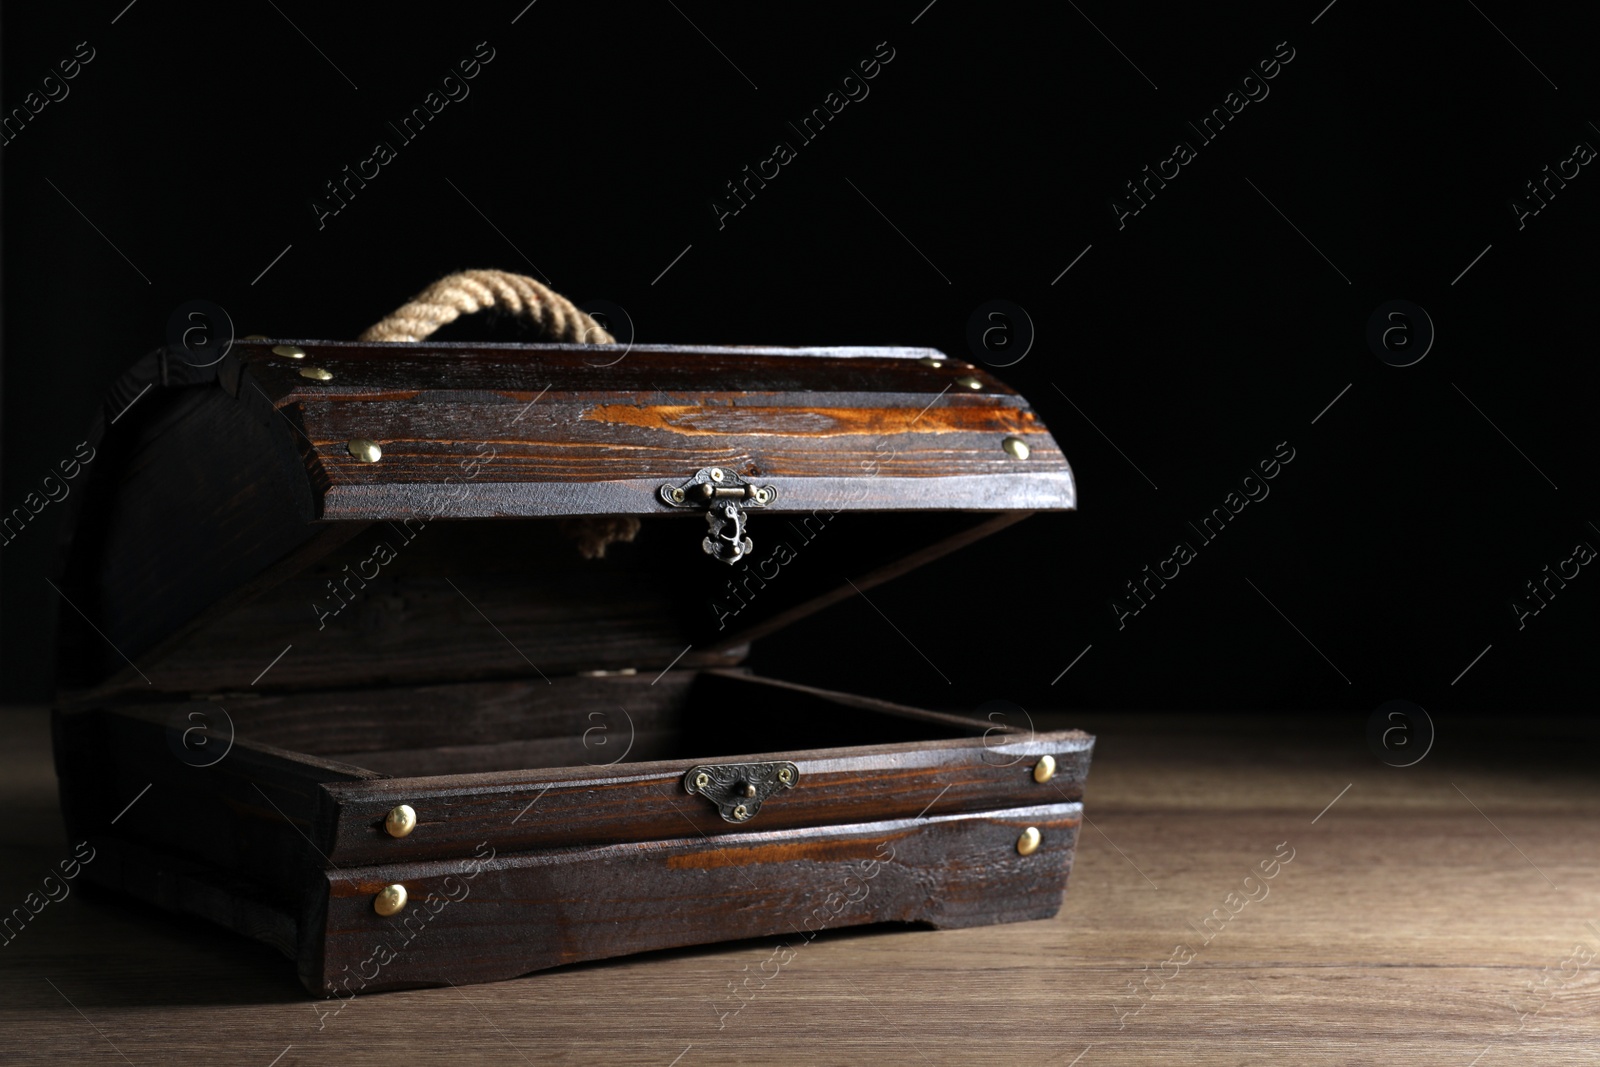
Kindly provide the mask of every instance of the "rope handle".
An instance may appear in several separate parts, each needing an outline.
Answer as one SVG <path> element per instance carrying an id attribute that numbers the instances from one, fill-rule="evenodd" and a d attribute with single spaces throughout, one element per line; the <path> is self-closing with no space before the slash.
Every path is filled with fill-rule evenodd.
<path id="1" fill-rule="evenodd" d="M 596 321 L 557 292 L 530 277 L 505 271 L 484 269 L 459 272 L 440 278 L 392 313 L 360 334 L 359 340 L 367 342 L 419 342 L 462 315 L 498 307 L 530 322 L 550 341 L 615 345 L 615 338 Z"/>

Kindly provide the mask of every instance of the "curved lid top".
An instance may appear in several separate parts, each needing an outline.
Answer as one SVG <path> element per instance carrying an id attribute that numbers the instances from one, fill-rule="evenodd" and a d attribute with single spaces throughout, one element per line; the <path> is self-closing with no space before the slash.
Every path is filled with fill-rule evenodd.
<path id="1" fill-rule="evenodd" d="M 982 535 L 964 512 L 1001 513 L 983 531 L 1035 510 L 1075 507 L 1073 475 L 1058 446 L 1022 397 L 977 367 L 926 349 L 347 343 L 275 339 L 240 343 L 207 382 L 159 357 L 161 389 L 112 426 L 80 513 L 63 587 L 94 632 L 63 613 L 63 685 L 197 690 L 250 684 L 229 674 L 312 631 L 325 641 L 330 616 L 309 604 L 343 567 L 369 565 L 361 612 L 333 612 L 336 630 L 367 610 L 374 582 L 417 611 L 430 581 L 479 605 L 515 649 L 526 642 L 549 654 L 540 671 L 610 668 L 693 642 L 707 662 L 724 662 L 739 642 Z M 273 672 L 278 685 L 307 685 L 525 673 L 538 656 L 509 650 L 453 658 L 440 629 L 417 623 L 426 650 L 356 630 L 315 664 Z M 727 537 L 693 500 L 673 505 L 671 489 L 707 482 L 709 470 L 773 496 L 740 499 L 754 550 L 729 568 L 702 551 L 702 541 Z M 645 625 L 562 652 L 558 635 L 580 614 L 604 629 L 594 605 L 645 585 L 661 587 L 624 612 Z M 507 537 L 506 520 L 560 519 L 573 539 L 616 543 L 605 561 L 552 550 L 538 535 Z M 762 568 L 780 545 L 807 559 L 781 584 Z M 733 612 L 729 598 L 753 571 L 764 595 Z M 816 540 L 820 525 L 857 511 L 851 530 Z M 402 560 L 372 564 L 380 532 Z M 421 549 L 410 547 L 423 526 L 435 531 Z M 635 517 L 650 529 L 632 546 Z M 536 562 L 516 547 L 540 545 Z M 498 520 L 486 526 L 433 520 Z M 500 617 L 482 604 L 505 601 Z"/>

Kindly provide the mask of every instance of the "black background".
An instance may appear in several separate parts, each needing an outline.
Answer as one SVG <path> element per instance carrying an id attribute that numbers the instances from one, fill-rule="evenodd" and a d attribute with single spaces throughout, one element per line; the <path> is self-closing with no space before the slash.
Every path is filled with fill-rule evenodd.
<path id="1" fill-rule="evenodd" d="M 1360 0 L 1145 11 L 1119 4 L 985 6 L 965 0 L 867 5 L 601 4 L 315 5 L 293 0 L 206 7 L 112 2 L 4 8 L 4 89 L 7 111 L 85 39 L 96 57 L 4 150 L 4 468 L 0 496 L 9 512 L 75 447 L 102 392 L 122 369 L 163 341 L 170 312 L 193 297 L 225 306 L 240 333 L 348 339 L 438 275 L 483 265 L 543 275 L 573 299 L 616 302 L 648 342 L 928 345 L 967 357 L 968 316 L 992 298 L 1025 307 L 1038 334 L 1025 359 L 999 374 L 1031 399 L 1075 465 L 1081 512 L 1039 517 L 873 594 L 838 607 L 756 652 L 763 669 L 935 706 L 973 709 L 994 698 L 1032 707 L 1230 709 L 1338 714 L 1405 697 L 1440 715 L 1592 707 L 1597 574 L 1588 566 L 1519 631 L 1511 599 L 1582 540 L 1597 546 L 1592 252 L 1600 179 L 1590 164 L 1520 229 L 1509 202 L 1581 140 L 1597 146 L 1592 24 L 1525 4 L 1395 6 Z M 49 638 L 60 603 L 47 585 L 60 506 L 53 505 L 1 552 L 4 697 L 41 699 L 49 690 Z M 1112 601 L 1282 442 L 1296 458 L 1212 545 L 1120 630 Z M 309 205 L 325 181 L 354 165 L 481 40 L 496 58 L 322 230 Z M 1389 367 L 1366 344 L 1368 315 L 1393 298 L 1421 304 L 1438 330 L 1431 352 L 1414 367 Z M 886 40 L 895 57 L 812 144 L 801 146 L 789 128 Z M 1188 130 L 1282 41 L 1295 56 L 1211 145 Z M 1121 230 L 1108 202 L 1183 138 L 1199 155 Z M 799 157 L 720 230 L 711 200 L 783 139 Z"/>

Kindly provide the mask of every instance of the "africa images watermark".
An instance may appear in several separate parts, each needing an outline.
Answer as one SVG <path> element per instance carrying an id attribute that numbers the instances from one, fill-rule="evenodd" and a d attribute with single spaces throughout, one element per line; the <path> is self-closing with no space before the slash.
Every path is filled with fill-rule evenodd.
<path id="1" fill-rule="evenodd" d="M 332 598 L 327 605 L 315 600 L 310 605 L 318 621 L 318 631 L 325 629 L 329 619 L 337 616 L 356 599 L 369 583 L 379 578 L 383 567 L 397 559 L 401 550 L 411 543 L 441 509 L 437 509 L 425 521 L 407 517 L 398 527 L 392 522 L 387 525 L 395 532 L 398 547 L 383 535 L 377 539 L 369 556 L 357 562 L 353 574 L 349 563 L 344 564 L 338 577 L 326 579 L 326 586 Z M 461 460 L 459 465 L 464 476 L 456 484 L 450 502 L 458 503 L 465 498 L 469 481 L 477 477 L 483 467 L 494 460 L 499 453 L 493 445 L 483 442 L 477 446 L 478 456 Z M 450 479 L 461 477 L 452 472 Z"/>
<path id="2" fill-rule="evenodd" d="M 1543 166 L 1540 177 L 1525 182 L 1522 191 L 1523 199 L 1512 198 L 1507 204 L 1517 220 L 1519 231 L 1526 228 L 1526 220 L 1541 213 L 1569 181 L 1578 178 L 1582 168 L 1595 159 L 1596 151 L 1588 142 L 1580 141 L 1574 144 L 1569 157 L 1560 161 L 1554 170 L 1547 164 Z"/>
<path id="3" fill-rule="evenodd" d="M 1181 976 L 1182 968 L 1193 962 L 1204 948 L 1232 922 L 1249 904 L 1264 901 L 1270 893 L 1269 885 L 1295 857 L 1295 849 L 1285 841 L 1276 846 L 1273 856 L 1263 860 L 1242 879 L 1239 888 L 1226 894 L 1221 907 L 1215 908 L 1198 925 L 1188 923 L 1202 939 L 1197 948 L 1185 943 L 1177 943 L 1168 958 L 1157 964 L 1153 973 L 1147 963 L 1140 968 L 1146 974 L 1137 984 L 1130 979 L 1126 992 L 1137 1000 L 1137 1007 L 1129 1009 L 1113 1003 L 1112 1009 L 1118 1020 L 1118 1030 L 1125 1029 L 1129 1019 L 1138 1015 L 1163 991 L 1167 983 Z"/>
<path id="4" fill-rule="evenodd" d="M 27 893 L 21 905 L 0 917 L 0 947 L 9 946 L 27 925 L 52 903 L 61 903 L 71 894 L 70 882 L 96 857 L 96 850 L 86 841 L 76 845 L 73 857 L 59 861 L 59 875 L 53 872 L 44 876 L 40 884 L 40 890 Z"/>
<path id="5" fill-rule="evenodd" d="M 827 94 L 820 105 L 801 118 L 799 124 L 788 122 L 802 146 L 808 145 L 851 103 L 864 101 L 871 92 L 869 83 L 895 58 L 896 51 L 884 40 L 877 45 L 872 58 L 860 60 L 852 71 L 839 79 L 838 87 Z M 710 207 L 720 230 L 724 229 L 728 218 L 738 215 L 767 183 L 779 177 L 782 168 L 798 158 L 798 150 L 786 139 L 775 143 L 769 156 L 759 162 L 753 170 L 748 164 L 743 167 L 742 177 L 724 183 L 731 201 L 710 200 Z"/>
<path id="6" fill-rule="evenodd" d="M 22 503 L 0 517 L 0 547 L 9 546 L 33 520 L 52 503 L 61 503 L 71 494 L 70 482 L 77 477 L 83 467 L 95 459 L 97 453 L 87 440 L 76 445 L 73 458 L 58 461 L 59 477 L 54 473 L 45 476 L 39 484 L 39 490 L 27 492 Z"/>
<path id="7" fill-rule="evenodd" d="M 28 91 L 23 97 L 21 104 L 0 117 L 0 147 L 9 147 L 29 124 L 35 121 L 49 104 L 63 102 L 70 94 L 71 88 L 67 83 L 78 76 L 82 69 L 96 58 L 96 50 L 85 40 L 77 44 L 71 57 L 59 60 L 56 66 L 59 73 L 51 72 L 40 79 L 37 89 Z"/>
<path id="8" fill-rule="evenodd" d="M 1569 955 L 1554 969 L 1548 966 L 1542 969 L 1537 979 L 1525 983 L 1529 1000 L 1520 1003 L 1513 998 L 1506 1003 L 1517 1016 L 1519 1023 L 1516 1033 L 1520 1033 L 1558 994 L 1578 980 L 1600 952 L 1600 948 L 1591 948 L 1581 943 L 1575 943 Z M 1586 923 L 1590 929 L 1600 935 L 1600 927 L 1591 920 Z"/>
<path id="9" fill-rule="evenodd" d="M 1518 631 L 1526 628 L 1528 619 L 1539 615 L 1571 581 L 1577 579 L 1585 566 L 1596 558 L 1596 551 L 1589 542 L 1577 542 L 1572 549 L 1570 556 L 1559 561 L 1553 570 L 1549 564 L 1544 565 L 1539 576 L 1524 583 L 1525 599 L 1512 599 L 1507 603 L 1516 620 Z"/>
<path id="10" fill-rule="evenodd" d="M 1268 483 L 1282 472 L 1282 468 L 1294 460 L 1297 454 L 1286 440 L 1276 444 L 1272 458 L 1257 461 L 1257 468 L 1241 477 L 1236 488 L 1229 491 L 1221 503 L 1196 523 L 1188 522 L 1202 547 L 1210 543 L 1253 502 L 1259 503 L 1267 498 L 1271 490 Z M 1125 629 L 1127 620 L 1141 613 L 1160 590 L 1182 573 L 1182 568 L 1198 557 L 1198 550 L 1189 540 L 1179 540 L 1173 546 L 1171 555 L 1159 562 L 1153 570 L 1147 563 L 1142 570 L 1142 577 L 1124 582 L 1124 590 L 1130 599 L 1111 599 L 1108 603 L 1119 624 L 1119 631 Z"/>
<path id="11" fill-rule="evenodd" d="M 1267 83 L 1279 75 L 1297 54 L 1286 40 L 1276 44 L 1272 58 L 1260 60 L 1252 70 L 1240 78 L 1237 87 L 1228 91 L 1221 103 L 1195 122 L 1186 123 L 1196 135 L 1201 147 L 1211 143 L 1253 102 L 1263 102 L 1272 92 Z M 1143 167 L 1141 177 L 1126 182 L 1124 187 L 1128 200 L 1110 199 L 1108 203 L 1120 230 L 1125 229 L 1127 219 L 1139 214 L 1166 184 L 1180 176 L 1184 167 L 1198 158 L 1198 150 L 1187 139 L 1174 142 L 1170 156 L 1160 161 L 1153 170 L 1148 164 Z"/>
<path id="12" fill-rule="evenodd" d="M 467 83 L 479 75 L 483 66 L 491 62 L 497 54 L 486 40 L 476 44 L 473 56 L 459 60 L 455 68 L 437 79 L 436 86 L 425 95 L 421 103 L 398 120 L 386 123 L 401 147 L 411 143 L 451 102 L 460 103 L 469 96 L 471 89 Z M 340 213 L 366 184 L 380 175 L 382 168 L 398 157 L 398 151 L 388 138 L 375 142 L 370 156 L 359 161 L 354 170 L 346 164 L 338 176 L 323 183 L 327 200 L 312 199 L 309 204 L 321 230 L 325 228 L 327 219 Z"/>
<path id="13" fill-rule="evenodd" d="M 877 858 L 863 859 L 841 880 L 839 888 L 832 891 L 806 914 L 796 932 L 804 938 L 801 945 L 809 943 L 849 906 L 864 903 L 872 893 L 872 887 L 868 883 L 878 875 L 883 865 L 894 861 L 895 850 L 890 842 L 879 842 L 874 851 Z M 744 977 L 740 982 L 729 981 L 725 1001 L 735 1006 L 725 1010 L 719 1009 L 715 1001 L 711 1005 L 718 1018 L 718 1030 L 724 1029 L 728 1022 L 770 985 L 799 952 L 785 940 L 777 946 L 769 957 L 759 965 L 757 975 Z M 861 891 L 858 897 L 851 885 L 853 881 Z M 776 963 L 769 975 L 766 968 L 769 963 Z M 747 964 L 741 971 L 748 973 L 749 968 Z"/>
<path id="14" fill-rule="evenodd" d="M 719 631 L 726 628 L 728 620 L 740 614 L 767 584 L 778 577 L 783 567 L 793 562 L 800 552 L 788 542 L 780 540 L 770 554 L 752 566 L 748 563 L 741 564 L 741 574 L 725 582 L 724 591 L 730 599 L 708 601 L 712 613 L 717 617 Z M 813 508 L 809 516 L 800 519 L 800 527 L 790 521 L 789 526 L 797 535 L 797 543 L 802 547 L 809 545 L 837 514 L 865 501 L 871 493 L 868 483 L 863 482 L 852 487 L 841 497 L 837 508 Z M 898 453 L 885 435 L 876 439 L 873 457 L 860 460 L 859 465 L 868 479 L 876 477 L 881 472 L 881 463 L 894 458 Z"/>
<path id="15" fill-rule="evenodd" d="M 380 941 L 372 947 L 370 956 L 356 964 L 356 974 L 350 975 L 350 965 L 344 965 L 345 976 L 340 984 L 349 997 L 343 997 L 336 991 L 329 996 L 340 1001 L 339 1008 L 324 1010 L 318 1002 L 311 1004 L 319 1019 L 318 1031 L 322 1030 L 329 1018 L 335 1018 L 359 992 L 350 988 L 353 980 L 359 982 L 361 991 L 377 979 L 384 967 L 393 962 L 426 930 L 427 924 L 450 904 L 465 901 L 471 894 L 470 884 L 496 856 L 496 850 L 485 840 L 474 849 L 474 858 L 465 862 L 460 878 L 455 874 L 445 875 L 439 884 L 445 896 L 430 892 L 413 906 L 395 931 L 399 948 L 391 948 L 387 941 Z"/>

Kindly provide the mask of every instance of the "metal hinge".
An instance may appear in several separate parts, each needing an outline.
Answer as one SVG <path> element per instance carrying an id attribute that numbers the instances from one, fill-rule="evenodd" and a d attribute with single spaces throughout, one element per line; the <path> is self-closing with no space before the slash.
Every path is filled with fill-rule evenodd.
<path id="1" fill-rule="evenodd" d="M 722 818 L 731 823 L 745 823 L 755 816 L 766 799 L 781 789 L 792 788 L 798 780 L 798 769 L 793 762 L 783 761 L 766 763 L 715 765 L 703 765 L 690 768 L 684 776 L 684 787 L 688 793 L 702 795 L 716 805 Z"/>
<path id="2" fill-rule="evenodd" d="M 705 507 L 709 534 L 702 542 L 703 550 L 717 560 L 733 565 L 753 550 L 753 544 L 746 534 L 746 508 L 764 508 L 776 499 L 776 489 L 770 485 L 760 486 L 746 482 L 730 469 L 713 467 L 702 469 L 681 485 L 663 484 L 659 490 L 660 498 L 669 506 L 681 508 Z"/>

